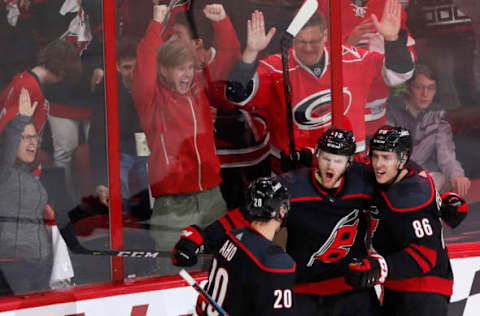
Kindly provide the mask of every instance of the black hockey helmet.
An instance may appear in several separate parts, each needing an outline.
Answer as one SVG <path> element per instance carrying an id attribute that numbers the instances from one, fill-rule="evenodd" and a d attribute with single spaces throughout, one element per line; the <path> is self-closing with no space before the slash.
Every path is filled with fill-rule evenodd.
<path id="1" fill-rule="evenodd" d="M 338 155 L 343 155 L 351 157 L 355 154 L 356 148 L 355 138 L 351 130 L 346 130 L 338 128 L 333 126 L 326 130 L 318 140 L 316 152 L 318 153 L 319 150 L 330 153 Z"/>
<path id="2" fill-rule="evenodd" d="M 288 190 L 274 177 L 262 177 L 253 181 L 248 188 L 248 202 L 247 209 L 250 219 L 265 221 L 274 218 L 281 218 L 279 210 L 283 205 L 287 213 L 290 207 Z M 286 217 L 286 213 L 284 217 Z"/>
<path id="3" fill-rule="evenodd" d="M 408 129 L 401 127 L 394 127 L 386 125 L 377 130 L 377 131 L 371 139 L 370 142 L 370 157 L 373 150 L 383 151 L 388 152 L 395 152 L 398 154 L 399 160 L 404 160 L 406 156 L 410 157 L 412 150 L 412 140 L 411 135 Z M 406 161 L 408 161 L 408 157 Z"/>

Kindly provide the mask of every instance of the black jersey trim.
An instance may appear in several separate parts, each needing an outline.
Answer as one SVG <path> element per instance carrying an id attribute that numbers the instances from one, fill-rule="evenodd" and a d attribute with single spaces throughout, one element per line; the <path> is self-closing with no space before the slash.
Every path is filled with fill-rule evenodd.
<path id="1" fill-rule="evenodd" d="M 294 267 L 287 269 L 279 269 L 271 268 L 264 266 L 254 254 L 248 249 L 230 232 L 226 232 L 226 233 L 236 245 L 240 247 L 257 265 L 259 268 L 265 271 L 275 273 L 294 273 L 296 270 L 296 264 L 294 261 L 293 266 Z M 255 232 L 259 234 L 261 233 L 257 232 Z M 253 229 L 252 227 L 249 229 Z"/>
<path id="2" fill-rule="evenodd" d="M 424 203 L 423 203 L 418 206 L 409 208 L 395 208 L 390 201 L 384 191 L 381 191 L 381 194 L 389 208 L 393 211 L 396 212 L 405 212 L 416 211 L 421 209 L 431 204 L 435 197 L 435 190 L 432 178 L 431 177 L 426 171 L 425 173 L 430 184 L 431 194 L 428 200 Z M 408 170 L 412 172 L 414 171 L 410 170 Z"/>

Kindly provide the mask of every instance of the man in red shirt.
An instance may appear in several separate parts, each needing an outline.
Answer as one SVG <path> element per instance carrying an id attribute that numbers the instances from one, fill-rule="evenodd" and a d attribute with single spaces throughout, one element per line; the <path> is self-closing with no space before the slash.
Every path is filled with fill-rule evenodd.
<path id="1" fill-rule="evenodd" d="M 329 48 L 326 44 L 327 32 L 324 17 L 320 14 L 314 15 L 293 40 L 293 47 L 289 52 L 289 59 L 288 63 L 291 88 L 293 130 L 297 155 L 289 150 L 286 108 L 284 101 L 283 73 L 280 53 L 257 62 L 258 53 L 267 47 L 274 33 L 273 28 L 266 35 L 262 13 L 256 11 L 249 22 L 247 46 L 242 56 L 242 60 L 235 67 L 231 73 L 227 87 L 227 97 L 233 102 L 249 110 L 264 111 L 268 121 L 271 133 L 272 157 L 272 169 L 286 171 L 285 164 L 281 168 L 279 161 L 281 157 L 300 157 L 299 161 L 305 161 L 302 156 L 312 152 L 318 138 L 332 123 L 331 85 Z M 374 17 L 373 22 L 377 30 L 384 38 L 386 55 L 349 46 L 343 46 L 343 78 L 344 116 L 353 129 L 357 143 L 357 152 L 365 152 L 365 125 L 364 114 L 369 88 L 377 76 L 381 73 L 385 82 L 389 85 L 397 85 L 410 78 L 413 72 L 413 62 L 406 46 L 407 34 L 401 29 L 401 7 L 397 0 L 388 0 L 383 12 L 381 21 Z"/>

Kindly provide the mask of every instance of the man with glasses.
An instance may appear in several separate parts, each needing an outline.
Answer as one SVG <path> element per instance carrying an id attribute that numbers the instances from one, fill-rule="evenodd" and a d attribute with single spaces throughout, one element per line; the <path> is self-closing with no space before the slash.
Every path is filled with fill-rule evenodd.
<path id="1" fill-rule="evenodd" d="M 417 64 L 413 77 L 406 83 L 406 94 L 389 101 L 387 109 L 387 122 L 392 125 L 405 127 L 412 132 L 413 142 L 413 151 L 411 159 L 429 171 L 435 183 L 435 187 L 441 193 L 452 190 L 463 196 L 467 194 L 471 184 L 460 163 L 456 158 L 455 147 L 453 139 L 452 130 L 445 111 L 432 110 L 436 107 L 434 101 L 437 90 L 437 75 L 429 66 L 422 64 Z"/>
<path id="2" fill-rule="evenodd" d="M 282 63 L 281 54 L 276 54 L 259 61 L 257 57 L 261 51 L 267 47 L 275 32 L 273 28 L 266 32 L 262 13 L 256 10 L 248 22 L 247 43 L 241 60 L 231 72 L 226 93 L 231 101 L 251 111 L 262 114 L 267 118 L 271 132 L 272 156 L 272 168 L 276 171 L 286 171 L 300 165 L 311 165 L 313 149 L 318 138 L 331 124 L 331 64 L 329 48 L 326 44 L 327 34 L 325 19 L 320 13 L 313 16 L 293 40 L 293 46 L 288 53 L 288 62 L 291 90 L 293 131 L 296 148 L 294 152 L 290 152 L 289 147 L 286 108 L 284 95 Z M 348 122 L 352 126 L 357 142 L 357 152 L 365 151 L 365 127 L 364 114 L 368 91 L 375 77 L 381 72 L 387 84 L 391 86 L 401 83 L 408 79 L 413 71 L 413 62 L 406 46 L 407 35 L 405 31 L 400 31 L 401 23 L 401 7 L 397 0 L 388 0 L 380 22 L 376 17 L 372 18 L 378 31 L 385 39 L 386 56 L 349 46 L 343 46 L 343 92 L 344 114 Z"/>

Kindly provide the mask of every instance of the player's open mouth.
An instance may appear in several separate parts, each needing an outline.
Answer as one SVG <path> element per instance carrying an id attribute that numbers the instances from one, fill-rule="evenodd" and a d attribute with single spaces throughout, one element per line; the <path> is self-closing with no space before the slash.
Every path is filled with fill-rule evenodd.
<path id="1" fill-rule="evenodd" d="M 330 172 L 326 172 L 325 175 L 325 176 L 328 180 L 332 180 L 334 176 L 334 173 Z"/>

